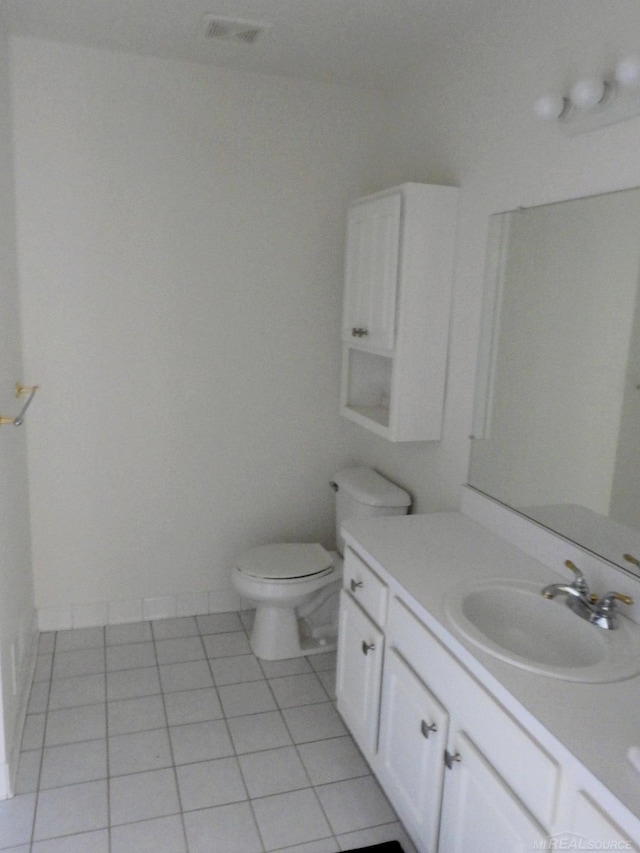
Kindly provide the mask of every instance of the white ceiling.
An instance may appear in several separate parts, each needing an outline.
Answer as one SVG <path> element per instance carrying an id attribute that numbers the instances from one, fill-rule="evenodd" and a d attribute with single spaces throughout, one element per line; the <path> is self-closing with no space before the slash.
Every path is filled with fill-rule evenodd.
<path id="1" fill-rule="evenodd" d="M 402 87 L 431 51 L 447 42 L 454 44 L 505 0 L 0 0 L 3 25 L 9 32 L 110 49 L 216 65 L 257 72 L 285 75 L 392 91 Z M 202 37 L 202 20 L 205 13 L 269 25 L 253 45 L 214 41 Z"/>

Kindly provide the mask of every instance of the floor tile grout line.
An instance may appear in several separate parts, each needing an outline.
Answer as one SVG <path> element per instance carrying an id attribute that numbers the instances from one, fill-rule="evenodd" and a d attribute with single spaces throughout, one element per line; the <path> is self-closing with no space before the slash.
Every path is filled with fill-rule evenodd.
<path id="1" fill-rule="evenodd" d="M 305 769 L 305 773 L 310 780 L 309 775 L 303 762 L 298 750 L 298 745 L 289 726 L 280 706 L 272 690 L 271 692 L 278 707 L 278 710 L 294 747 L 297 755 L 302 764 Z M 316 790 L 316 786 L 312 784 L 311 788 L 315 799 L 331 832 L 335 836 L 334 829 L 322 804 Z M 270 691 L 272 687 L 269 685 Z"/>
<path id="2" fill-rule="evenodd" d="M 172 762 L 173 775 L 179 809 L 180 821 L 185 848 L 188 852 L 189 846 L 182 796 L 180 789 L 178 773 L 170 730 L 165 698 L 165 693 L 162 687 L 158 658 L 158 654 L 156 642 L 155 633 L 151 625 L 151 632 L 153 639 L 154 650 L 156 659 L 156 665 L 158 669 L 158 677 L 160 684 L 161 694 L 161 698 L 166 726 L 170 757 Z"/>
<path id="3" fill-rule="evenodd" d="M 53 666 L 55 658 L 55 650 L 57 643 L 57 631 L 54 635 L 51 668 L 45 713 L 40 759 L 34 801 L 34 809 L 31 829 L 29 841 L 29 851 L 33 851 L 33 846 L 35 842 L 35 832 L 40 793 L 40 786 L 44 761 L 46 736 L 48 717 L 49 704 L 53 682 Z"/>
<path id="4" fill-rule="evenodd" d="M 332 836 L 340 847 L 340 845 L 336 836 L 334 828 L 324 807 L 318 794 L 316 785 L 312 783 L 313 794 L 318 805 L 331 832 Z M 296 753 L 305 770 L 305 773 L 311 782 L 311 777 L 299 749 L 301 744 L 294 742 Z M 328 739 L 322 738 L 323 741 Z"/>
<path id="5" fill-rule="evenodd" d="M 107 775 L 106 780 L 107 836 L 107 846 L 109 852 L 112 848 L 111 835 L 112 818 L 111 811 L 111 766 L 109 744 L 109 719 L 107 697 L 107 665 L 108 657 L 106 639 L 106 625 L 103 629 L 105 674 L 104 672 L 104 703 L 105 725 L 105 751 L 106 771 Z"/>
<path id="6" fill-rule="evenodd" d="M 267 848 L 250 795 L 248 786 L 239 757 L 229 724 L 227 714 L 222 703 L 222 699 L 217 691 L 225 726 L 242 781 L 245 792 L 247 795 L 247 801 L 254 825 L 263 853 Z M 208 657 L 207 658 L 212 678 L 215 685 L 215 680 L 212 667 Z M 246 640 L 250 641 L 248 633 L 240 618 Z M 206 650 L 203 639 L 203 646 Z"/>
<path id="7" fill-rule="evenodd" d="M 80 740 L 65 741 L 58 743 L 46 743 L 46 728 L 49 723 L 48 719 L 45 726 L 45 733 L 44 737 L 43 750 L 61 747 L 79 745 L 103 739 L 94 737 L 90 738 L 84 738 Z M 93 703 L 89 705 L 74 706 L 62 709 L 54 709 L 53 713 L 57 713 L 58 710 L 65 711 L 72 711 L 83 708 L 100 708 L 105 706 L 105 719 L 107 713 L 106 702 L 102 703 Z M 47 712 L 46 717 L 50 716 Z M 30 752 L 35 750 L 26 750 Z"/>
<path id="8" fill-rule="evenodd" d="M 240 752 L 234 751 L 232 755 L 215 758 L 206 758 L 178 763 L 173 759 L 169 763 L 147 770 L 132 770 L 125 773 L 110 773 L 104 776 L 43 787 L 39 785 L 39 791 L 52 791 L 62 788 L 71 788 L 93 782 L 105 781 L 109 779 L 130 777 L 157 770 L 186 767 L 192 767 L 232 757 L 237 758 L 241 766 L 241 760 L 250 756 L 259 755 L 290 749 L 296 750 L 309 780 L 308 784 L 300 785 L 292 788 L 277 792 L 273 795 L 314 787 L 321 787 L 345 781 L 351 781 L 373 775 L 370 767 L 366 773 L 357 773 L 341 777 L 335 780 L 316 782 L 312 781 L 303 758 L 300 754 L 299 748 L 311 745 L 321 744 L 327 741 L 340 739 L 348 736 L 339 736 L 319 739 L 315 741 L 306 741 L 299 743 L 293 743 L 259 749 L 253 749 L 248 752 Z M 248 795 L 246 799 L 259 799 L 273 794 L 261 794 L 253 796 Z M 68 744 L 72 746 L 79 746 L 83 743 L 97 743 L 104 739 Z M 165 728 L 149 730 L 150 731 L 163 731 Z M 35 790 L 24 794 L 36 793 Z"/>
<path id="9" fill-rule="evenodd" d="M 53 709 L 54 713 L 61 711 L 72 711 L 78 709 L 100 707 L 106 703 L 108 713 L 108 706 L 122 702 L 127 702 L 163 696 L 167 696 L 213 689 L 217 694 L 216 684 L 205 687 L 186 688 L 179 690 L 160 691 L 156 693 L 145 694 L 102 702 L 95 702 L 88 704 L 76 705 Z M 244 712 L 240 714 L 223 715 L 212 719 L 236 719 L 240 717 L 248 717 L 257 716 L 263 713 L 290 711 L 300 708 L 311 708 L 319 706 L 330 705 L 335 708 L 335 702 L 330 698 L 299 704 L 281 706 L 276 703 L 276 707 L 265 711 Z M 89 737 L 83 739 L 49 744 L 46 748 L 55 748 L 93 742 L 102 738 Z M 111 737 L 123 737 L 149 731 L 161 730 L 164 726 L 155 726 L 121 732 L 109 736 Z M 238 682 L 222 685 L 224 687 L 230 687 L 252 683 L 261 683 L 261 681 L 253 682 Z M 33 752 L 38 751 L 43 747 L 36 747 L 29 749 L 22 749 L 21 752 Z M 181 725 L 190 725 L 194 723 L 169 723 L 169 728 Z M 324 736 L 301 743 L 308 743 L 326 740 Z M 338 737 L 341 735 L 331 735 L 329 738 Z M 41 716 L 47 716 L 43 711 Z"/>
<path id="10" fill-rule="evenodd" d="M 53 674 L 53 667 L 55 660 L 58 631 L 54 634 L 54 651 L 52 661 L 52 669 L 45 721 L 41 759 L 36 792 L 36 797 L 31 837 L 29 849 L 32 850 L 37 841 L 47 841 L 61 838 L 79 836 L 83 834 L 86 830 L 40 839 L 35 839 L 35 830 L 40 793 L 77 785 L 86 784 L 86 782 L 80 782 L 46 788 L 41 788 L 42 774 L 46 749 L 55 748 L 59 746 L 75 746 L 89 741 L 72 742 L 68 744 L 54 744 L 49 747 L 46 746 L 46 737 L 49 720 L 49 710 L 50 697 L 54 682 L 62 679 L 56 679 Z M 105 698 L 103 703 L 105 715 L 105 743 L 107 770 L 105 781 L 107 788 L 106 794 L 107 798 L 107 826 L 88 831 L 98 831 L 105 829 L 110 839 L 109 787 L 108 746 L 108 728 L 106 701 L 106 671 L 101 673 L 104 679 L 104 692 Z M 91 741 L 100 741 L 103 738 L 98 738 Z M 92 703 L 98 707 L 102 703 Z M 103 781 L 101 779 L 89 781 Z"/>
<path id="11" fill-rule="evenodd" d="M 329 817 L 317 792 L 317 787 L 314 783 L 312 786 L 313 794 L 317 803 L 332 834 L 339 846 L 340 846 L 336 836 L 333 825 Z M 298 754 L 299 759 L 305 768 L 305 772 L 307 772 L 307 776 L 310 778 L 308 771 L 306 770 L 306 766 L 299 752 L 299 748 L 300 744 L 295 744 L 297 756 Z"/>

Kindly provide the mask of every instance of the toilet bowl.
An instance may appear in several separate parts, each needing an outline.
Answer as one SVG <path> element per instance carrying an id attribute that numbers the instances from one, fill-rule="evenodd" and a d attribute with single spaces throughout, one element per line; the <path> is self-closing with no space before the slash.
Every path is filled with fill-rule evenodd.
<path id="1" fill-rule="evenodd" d="M 342 556 L 344 544 L 340 527 L 345 520 L 354 517 L 371 518 L 406 513 L 411 503 L 410 495 L 374 470 L 366 467 L 354 467 L 337 472 L 331 485 L 336 494 L 336 540 L 339 553 L 328 551 L 318 543 L 286 543 L 262 545 L 252 548 L 240 555 L 232 571 L 232 581 L 238 593 L 256 608 L 254 623 L 251 635 L 251 648 L 256 656 L 268 660 L 278 660 L 334 650 L 337 645 L 339 591 L 342 583 Z"/>
<path id="2" fill-rule="evenodd" d="M 327 551 L 318 543 L 287 543 L 258 546 L 242 554 L 233 570 L 233 582 L 237 591 L 257 606 L 251 636 L 251 647 L 256 656 L 268 660 L 277 660 L 333 650 L 336 646 L 334 626 L 326 625 L 327 631 L 315 629 L 306 622 L 306 618 L 327 601 L 330 596 L 339 594 L 342 576 L 342 559 L 334 552 Z"/>

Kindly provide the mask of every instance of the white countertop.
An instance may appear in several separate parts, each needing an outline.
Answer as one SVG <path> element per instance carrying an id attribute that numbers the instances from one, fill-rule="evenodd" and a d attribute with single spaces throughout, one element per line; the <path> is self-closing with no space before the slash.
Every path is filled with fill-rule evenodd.
<path id="1" fill-rule="evenodd" d="M 430 628 L 513 715 L 518 717 L 544 745 L 549 742 L 549 734 L 560 743 L 560 751 L 576 758 L 640 820 L 640 775 L 625 758 L 630 746 L 640 746 L 640 676 L 617 682 L 599 683 L 580 683 L 534 674 L 498 659 L 468 641 L 458 633 L 446 614 L 445 595 L 462 582 L 501 578 L 533 580 L 543 586 L 561 579 L 559 575 L 461 513 L 449 513 L 349 520 L 343 527 L 346 541 L 389 581 L 392 589 L 397 585 L 409 595 L 407 601 Z"/>

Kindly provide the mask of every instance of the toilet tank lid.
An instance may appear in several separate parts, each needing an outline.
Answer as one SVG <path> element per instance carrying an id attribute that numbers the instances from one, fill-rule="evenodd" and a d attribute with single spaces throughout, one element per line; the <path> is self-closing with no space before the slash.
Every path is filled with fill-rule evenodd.
<path id="1" fill-rule="evenodd" d="M 318 543 L 279 543 L 258 546 L 244 552 L 237 560 L 236 565 L 239 570 L 250 576 L 266 579 L 291 579 L 311 576 L 327 570 L 333 566 L 334 557 Z"/>
<path id="2" fill-rule="evenodd" d="M 369 506 L 390 507 L 406 507 L 411 505 L 412 501 L 410 494 L 378 473 L 374 469 L 366 467 L 352 467 L 337 472 L 333 479 L 338 491 L 343 490 L 359 502 Z"/>

